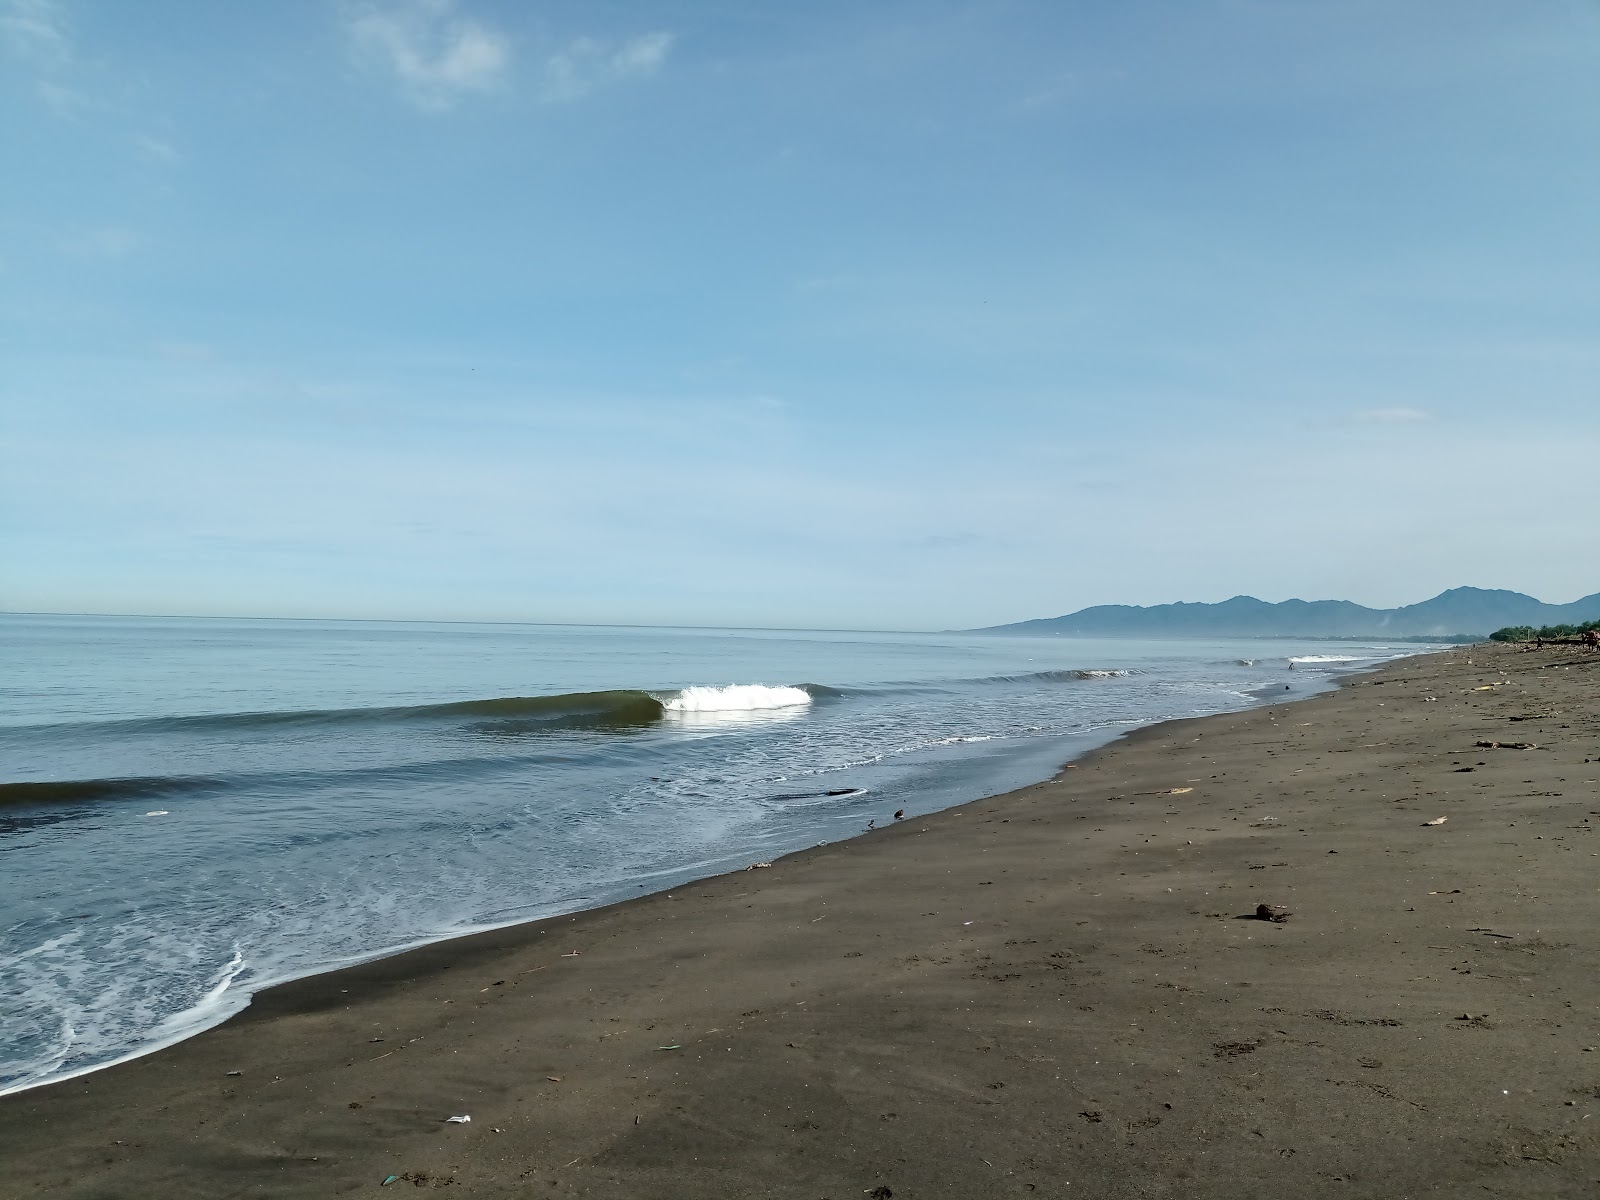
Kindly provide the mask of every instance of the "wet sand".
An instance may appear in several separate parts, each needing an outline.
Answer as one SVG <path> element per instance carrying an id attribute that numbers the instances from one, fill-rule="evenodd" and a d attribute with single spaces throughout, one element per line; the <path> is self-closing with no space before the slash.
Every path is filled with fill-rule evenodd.
<path id="1" fill-rule="evenodd" d="M 1600 656 L 1569 648 L 1476 647 L 1407 660 L 1308 701 L 1142 729 L 1035 787 L 612 908 L 462 939 L 271 990 L 230 1023 L 156 1055 L 0 1101 L 0 1195 L 83 1197 L 323 1197 L 421 1187 L 463 1196 L 732 1197 L 1343 1197 L 1600 1195 L 1600 727 Z M 1283 924 L 1252 919 L 1260 902 L 1292 911 Z"/>

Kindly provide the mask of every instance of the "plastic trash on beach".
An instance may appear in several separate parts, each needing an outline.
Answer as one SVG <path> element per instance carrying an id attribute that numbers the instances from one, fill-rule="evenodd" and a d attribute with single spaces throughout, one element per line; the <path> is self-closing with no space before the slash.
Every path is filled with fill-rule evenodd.
<path id="1" fill-rule="evenodd" d="M 470 1123 L 471 1119 L 470 1115 L 459 1115 L 446 1118 L 446 1123 Z"/>
<path id="2" fill-rule="evenodd" d="M 1422 823 L 1424 827 L 1441 825 L 1447 822 L 1449 817 L 1441 816 Z"/>

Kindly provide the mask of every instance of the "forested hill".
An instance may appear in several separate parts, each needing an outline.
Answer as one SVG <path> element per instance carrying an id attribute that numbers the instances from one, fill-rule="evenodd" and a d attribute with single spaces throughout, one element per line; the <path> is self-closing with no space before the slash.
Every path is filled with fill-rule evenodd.
<path id="1" fill-rule="evenodd" d="M 1152 606 L 1100 605 L 1062 616 L 1025 621 L 972 631 L 1001 634 L 1049 634 L 1095 636 L 1251 637 L 1270 636 L 1355 637 L 1482 637 L 1503 626 L 1537 626 L 1585 622 L 1600 618 L 1600 592 L 1564 605 L 1552 605 L 1513 591 L 1459 587 L 1419 603 L 1392 609 L 1375 609 L 1340 600 L 1267 602 L 1243 595 L 1218 603 L 1175 603 Z"/>

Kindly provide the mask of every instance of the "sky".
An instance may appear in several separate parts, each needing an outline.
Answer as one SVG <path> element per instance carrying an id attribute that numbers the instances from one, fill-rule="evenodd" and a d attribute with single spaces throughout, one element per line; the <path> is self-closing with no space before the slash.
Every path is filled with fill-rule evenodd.
<path id="1" fill-rule="evenodd" d="M 0 1 L 0 610 L 913 629 L 969 627 L 1065 613 L 1090 604 L 1339 597 L 1386 608 L 1462 585 L 1511 588 L 1560 603 L 1600 589 L 1600 4 L 1592 0 L 879 0 L 584 0 Z"/>

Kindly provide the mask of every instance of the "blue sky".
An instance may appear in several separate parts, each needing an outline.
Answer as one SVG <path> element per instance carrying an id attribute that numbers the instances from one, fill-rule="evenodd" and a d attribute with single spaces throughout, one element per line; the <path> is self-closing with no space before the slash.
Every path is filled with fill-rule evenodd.
<path id="1" fill-rule="evenodd" d="M 1580 0 L 1247 0 L 855 3 L 292 0 L 265 4 L 0 0 L 0 608 L 33 610 L 916 628 L 995 624 L 1106 602 L 1337 597 L 1393 606 L 1460 584 L 1513 587 L 1559 603 L 1600 588 L 1600 7 Z"/>

